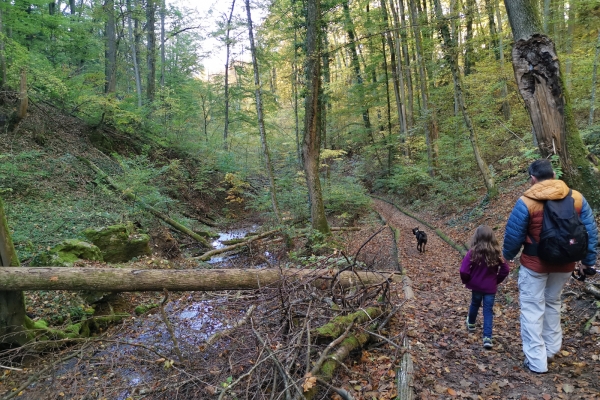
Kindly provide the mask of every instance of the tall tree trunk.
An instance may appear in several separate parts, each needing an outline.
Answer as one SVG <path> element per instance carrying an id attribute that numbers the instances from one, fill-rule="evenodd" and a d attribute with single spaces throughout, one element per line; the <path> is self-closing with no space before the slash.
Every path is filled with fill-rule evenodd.
<path id="1" fill-rule="evenodd" d="M 568 18 L 568 23 L 566 43 L 566 51 L 567 55 L 566 66 L 566 82 L 567 90 L 571 92 L 572 84 L 572 75 L 573 53 L 573 39 L 575 20 L 575 7 L 572 1 L 569 3 Z"/>
<path id="2" fill-rule="evenodd" d="M 5 346 L 20 346 L 30 341 L 24 330 L 24 326 L 26 318 L 24 295 L 22 291 L 11 290 L 7 291 L 0 291 L 0 350 Z M 15 267 L 19 266 L 19 261 L 11 237 L 2 200 L 0 198 L 0 263 L 1 267 Z"/>
<path id="3" fill-rule="evenodd" d="M 444 44 L 443 49 L 446 60 L 450 66 L 453 77 L 456 98 L 465 123 L 469 131 L 469 137 L 474 153 L 475 158 L 485 184 L 489 198 L 497 196 L 497 189 L 493 178 L 486 163 L 481 155 L 478 144 L 477 136 L 472 122 L 467 110 L 462 90 L 462 80 L 458 66 L 457 57 L 458 49 L 451 37 L 449 28 L 442 11 L 440 0 L 434 0 L 436 14 L 439 28 Z"/>
<path id="4" fill-rule="evenodd" d="M 70 14 L 73 15 L 75 14 L 76 10 L 76 5 L 75 0 L 69 0 L 69 4 Z"/>
<path id="5" fill-rule="evenodd" d="M 114 93 L 116 89 L 116 53 L 117 49 L 116 42 L 116 30 L 115 19 L 114 0 L 105 0 L 104 9 L 107 19 L 105 25 L 105 38 L 106 42 L 105 53 L 105 93 Z"/>
<path id="6" fill-rule="evenodd" d="M 327 148 L 327 115 L 328 110 L 331 105 L 329 101 L 329 85 L 331 81 L 329 45 L 326 24 L 322 24 L 322 47 L 325 51 L 322 52 L 321 56 L 323 68 L 323 77 L 324 85 L 321 86 L 320 91 L 320 96 L 321 100 L 320 104 L 321 114 L 320 120 L 321 126 L 321 132 L 320 132 L 322 148 Z"/>
<path id="7" fill-rule="evenodd" d="M 591 85 L 590 108 L 588 124 L 589 126 L 593 125 L 594 121 L 595 106 L 596 98 L 597 74 L 598 64 L 600 56 L 600 28 L 598 34 L 596 45 L 595 55 L 593 64 L 593 68 Z"/>
<path id="8" fill-rule="evenodd" d="M 297 24 L 294 24 L 294 36 L 293 51 L 294 53 L 292 69 L 292 89 L 294 109 L 295 134 L 296 142 L 296 149 L 298 164 L 301 168 L 303 167 L 302 158 L 302 150 L 300 142 L 299 112 L 298 91 L 298 81 L 297 48 Z"/>
<path id="9" fill-rule="evenodd" d="M 1 9 L 0 12 L 0 35 L 2 35 L 0 38 L 0 89 L 3 88 L 7 81 L 7 69 L 5 51 L 4 35 L 3 20 L 4 15 Z"/>
<path id="10" fill-rule="evenodd" d="M 250 0 L 245 0 L 247 15 L 250 46 L 254 74 L 255 94 L 257 116 L 263 154 L 265 158 L 265 167 L 268 177 L 270 186 L 271 200 L 274 214 L 278 222 L 281 222 L 281 216 L 278 205 L 275 182 L 272 163 L 268 146 L 264 121 L 262 99 L 260 77 L 253 31 L 253 27 L 251 15 Z"/>
<path id="11" fill-rule="evenodd" d="M 344 22 L 349 41 L 348 46 L 350 51 L 352 68 L 353 68 L 358 86 L 363 87 L 363 78 L 361 73 L 358 50 L 356 44 L 356 37 L 354 30 L 353 22 L 350 15 L 349 4 L 349 0 L 344 0 L 342 4 L 344 15 Z M 372 129 L 369 114 L 369 108 L 362 106 L 362 112 L 363 122 L 368 135 L 372 138 Z"/>
<path id="12" fill-rule="evenodd" d="M 421 37 L 421 33 L 419 20 L 415 3 L 418 0 L 408 0 L 411 14 L 411 19 L 415 41 L 417 65 L 418 70 L 421 98 L 421 115 L 423 122 L 423 128 L 427 145 L 428 167 L 428 172 L 430 176 L 435 176 L 435 163 L 432 140 L 430 122 L 431 118 L 428 106 L 428 94 L 427 81 L 423 57 L 423 49 Z"/>
<path id="13" fill-rule="evenodd" d="M 588 153 L 579 134 L 569 102 L 560 70 L 559 59 L 556 53 L 554 44 L 548 36 L 542 34 L 538 11 L 533 0 L 505 0 L 505 3 L 515 42 L 512 53 L 513 66 L 517 85 L 529 113 L 542 157 L 546 158 L 553 154 L 558 155 L 564 178 L 570 186 L 575 187 L 582 192 L 594 208 L 600 206 L 600 186 L 598 177 L 587 157 Z"/>
<path id="14" fill-rule="evenodd" d="M 160 13 L 159 11 L 160 17 L 160 56 L 161 60 L 160 77 L 160 83 L 161 89 L 165 86 L 165 67 L 166 63 L 165 44 L 165 25 L 166 9 L 165 0 L 160 0 Z"/>
<path id="15" fill-rule="evenodd" d="M 320 24 L 320 0 L 306 0 L 306 30 L 305 47 L 306 51 L 305 72 L 306 95 L 305 100 L 304 134 L 302 154 L 310 204 L 311 218 L 311 227 L 325 234 L 329 234 L 330 230 L 325 213 L 319 174 L 320 145 L 319 122 L 319 96 L 321 83 L 320 62 L 320 46 L 321 42 L 319 38 Z"/>
<path id="16" fill-rule="evenodd" d="M 19 103 L 17 111 L 17 121 L 22 120 L 27 115 L 28 107 L 28 102 L 27 79 L 27 73 L 25 68 L 23 67 L 21 70 L 20 80 L 20 84 Z"/>
<path id="17" fill-rule="evenodd" d="M 465 48 L 464 55 L 464 75 L 466 76 L 470 74 L 474 65 L 473 54 L 473 17 L 475 5 L 475 0 L 466 0 L 464 5 L 465 9 L 466 25 Z"/>
<path id="18" fill-rule="evenodd" d="M 155 28 L 156 0 L 147 0 L 146 11 L 147 49 L 147 86 L 146 95 L 149 102 L 153 102 L 155 97 L 156 85 L 156 39 Z"/>
<path id="19" fill-rule="evenodd" d="M 141 108 L 142 106 L 142 95 L 141 80 L 138 61 L 132 24 L 132 18 L 133 18 L 131 6 L 131 0 L 127 0 L 126 3 L 128 14 L 128 34 L 129 38 L 133 64 L 134 68 L 135 81 L 136 85 L 136 90 L 138 101 L 138 107 Z"/>
<path id="20" fill-rule="evenodd" d="M 231 7 L 228 19 L 227 18 L 226 37 L 225 41 L 226 47 L 226 54 L 225 73 L 224 96 L 225 109 L 224 122 L 223 145 L 224 150 L 228 152 L 228 139 L 229 117 L 229 66 L 230 54 L 231 42 L 230 40 L 231 24 L 235 2 L 235 0 L 232 0 Z"/>
<path id="21" fill-rule="evenodd" d="M 501 19 L 499 3 L 497 2 L 500 0 L 494 0 L 495 2 L 496 15 L 498 22 L 498 50 L 500 64 L 501 84 L 502 109 L 503 116 L 505 120 L 509 120 L 511 116 L 511 111 L 510 104 L 508 100 L 508 95 L 507 84 L 506 79 L 504 73 L 504 59 L 503 36 L 503 31 Z"/>
<path id="22" fill-rule="evenodd" d="M 394 91 L 396 102 L 396 110 L 399 123 L 401 129 L 400 140 L 403 144 L 407 136 L 407 123 L 405 110 L 404 87 L 402 76 L 401 62 L 400 58 L 400 37 L 398 31 L 400 26 L 394 25 L 393 31 L 391 28 L 393 24 L 390 24 L 386 8 L 386 0 L 380 0 L 382 15 L 384 22 L 384 26 L 386 31 L 385 35 L 390 51 L 390 56 Z M 406 156 L 406 146 L 403 146 L 403 150 Z M 394 32 L 395 42 L 394 42 L 391 32 Z M 392 3 L 391 9 L 393 9 L 393 5 Z"/>
<path id="23" fill-rule="evenodd" d="M 406 117 L 407 121 L 407 129 L 410 129 L 414 124 L 414 107 L 413 82 L 410 61 L 411 57 L 408 49 L 407 30 L 406 23 L 405 8 L 403 0 L 398 0 L 399 3 L 398 8 L 400 11 L 400 22 L 401 26 L 400 33 L 400 37 L 402 41 L 402 59 L 404 62 L 404 71 L 406 79 L 406 83 L 407 97 L 406 101 L 407 107 Z M 398 16 L 393 5 L 392 8 L 396 23 L 398 23 Z M 390 0 L 391 3 L 394 0 Z"/>
<path id="24" fill-rule="evenodd" d="M 490 33 L 491 42 L 491 46 L 495 56 L 496 60 L 500 60 L 499 47 L 499 41 L 498 32 L 496 28 L 496 24 L 494 18 L 495 9 L 497 9 L 497 4 L 496 6 L 495 0 L 485 0 L 485 6 L 488 18 L 488 25 Z M 502 23 L 501 19 L 498 19 L 498 25 L 501 25 Z"/>

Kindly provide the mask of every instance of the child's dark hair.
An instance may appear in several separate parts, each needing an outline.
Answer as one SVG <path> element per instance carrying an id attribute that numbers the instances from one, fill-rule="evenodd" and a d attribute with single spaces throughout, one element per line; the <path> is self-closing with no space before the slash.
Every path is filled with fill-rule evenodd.
<path id="1" fill-rule="evenodd" d="M 502 263 L 501 247 L 492 230 L 488 225 L 480 225 L 476 230 L 471 240 L 471 261 L 473 264 L 477 264 L 484 261 L 488 267 L 495 267 Z"/>

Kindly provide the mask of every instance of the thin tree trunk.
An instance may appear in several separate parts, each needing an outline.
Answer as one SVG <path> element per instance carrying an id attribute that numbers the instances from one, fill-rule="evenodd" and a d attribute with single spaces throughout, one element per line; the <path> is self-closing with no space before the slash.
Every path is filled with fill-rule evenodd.
<path id="1" fill-rule="evenodd" d="M 462 79 L 458 68 L 457 55 L 457 47 L 451 38 L 449 28 L 443 15 L 440 0 L 434 0 L 435 8 L 439 29 L 440 29 L 444 44 L 443 48 L 445 57 L 450 67 L 452 72 L 456 96 L 465 124 L 469 131 L 469 137 L 474 153 L 475 158 L 488 192 L 488 197 L 491 198 L 497 195 L 497 189 L 493 178 L 486 163 L 483 159 L 480 152 L 476 133 L 470 117 L 468 114 L 462 90 Z"/>
<path id="2" fill-rule="evenodd" d="M 466 3 L 464 5 L 465 9 L 466 23 L 465 49 L 464 54 L 464 75 L 466 76 L 470 74 L 474 65 L 473 56 L 473 17 L 475 5 L 475 0 L 466 0 Z"/>
<path id="3" fill-rule="evenodd" d="M 579 134 L 570 105 L 567 101 L 567 96 L 560 70 L 559 59 L 556 53 L 554 44 L 550 38 L 542 34 L 538 11 L 534 2 L 530 0 L 505 0 L 505 3 L 515 42 L 512 53 L 513 67 L 518 88 L 523 98 L 531 119 L 541 156 L 545 158 L 554 154 L 558 155 L 564 179 L 571 187 L 575 187 L 582 192 L 594 208 L 600 206 L 600 184 L 598 175 L 587 158 L 588 153 Z"/>
<path id="4" fill-rule="evenodd" d="M 498 32 L 496 28 L 496 24 L 494 18 L 495 9 L 497 9 L 497 5 L 494 0 L 485 0 L 485 6 L 488 18 L 488 23 L 490 34 L 491 40 L 491 44 L 496 60 L 500 60 L 499 47 L 499 41 Z M 498 25 L 501 25 L 501 19 L 498 19 Z"/>
<path id="5" fill-rule="evenodd" d="M 400 142 L 404 144 L 407 134 L 407 124 L 405 111 L 404 86 L 402 76 L 400 53 L 400 37 L 398 32 L 399 26 L 395 25 L 393 30 L 395 38 L 395 44 L 392 37 L 391 28 L 386 8 L 386 0 L 380 0 L 383 20 L 386 31 L 385 35 L 390 51 L 391 67 L 392 71 L 394 94 L 395 94 L 397 115 L 401 130 L 400 138 Z M 404 155 L 406 155 L 406 146 L 403 146 Z M 392 3 L 391 9 L 393 9 L 393 5 Z"/>
<path id="6" fill-rule="evenodd" d="M 6 62 L 5 49 L 4 36 L 0 37 L 0 89 L 3 88 L 7 81 L 7 67 Z M 4 15 L 0 9 L 0 34 L 3 35 L 4 33 L 3 23 L 3 19 Z"/>
<path id="7" fill-rule="evenodd" d="M 417 66 L 418 70 L 421 96 L 421 116 L 423 120 L 423 128 L 427 145 L 428 167 L 428 172 L 430 176 L 434 176 L 435 172 L 434 168 L 435 164 L 430 125 L 430 117 L 428 107 L 428 93 L 426 75 L 423 58 L 423 50 L 419 20 L 415 3 L 418 0 L 408 0 L 411 14 L 411 19 L 415 41 L 416 50 Z"/>
<path id="8" fill-rule="evenodd" d="M 320 132 L 322 148 L 327 148 L 327 116 L 328 109 L 331 105 L 329 101 L 329 86 L 331 79 L 329 56 L 329 45 L 327 33 L 327 28 L 325 24 L 322 24 L 322 47 L 325 51 L 322 52 L 321 56 L 323 68 L 323 73 L 324 87 L 320 87 L 321 96 L 321 102 L 320 106 L 321 110 L 321 116 L 320 120 L 321 126 L 321 132 Z"/>
<path id="9" fill-rule="evenodd" d="M 25 310 L 25 302 L 23 292 L 9 285 L 7 288 L 0 288 L 0 348 L 4 347 L 3 345 L 13 346 L 15 345 L 19 346 L 25 344 L 30 340 L 24 331 L 24 326 L 26 317 Z M 10 233 L 2 200 L 0 199 L 0 271 L 5 267 L 19 267 L 19 262 Z"/>
<path id="10" fill-rule="evenodd" d="M 297 44 L 297 26 L 298 25 L 294 24 L 294 38 L 293 49 L 294 55 L 292 69 L 292 88 L 294 108 L 295 137 L 296 139 L 296 149 L 298 164 L 301 169 L 303 167 L 302 158 L 302 150 L 300 142 L 299 112 L 298 91 L 298 77 Z"/>
<path id="11" fill-rule="evenodd" d="M 566 82 L 567 90 L 571 91 L 572 85 L 572 75 L 573 53 L 573 40 L 575 20 L 575 7 L 572 1 L 569 2 L 568 19 L 568 23 L 566 43 L 566 52 L 567 56 L 566 65 Z"/>
<path id="12" fill-rule="evenodd" d="M 156 0 L 147 0 L 146 16 L 147 44 L 147 87 L 146 94 L 149 102 L 153 102 L 155 97 L 156 85 L 156 39 L 155 28 Z"/>
<path id="13" fill-rule="evenodd" d="M 105 93 L 114 93 L 116 89 L 116 53 L 117 49 L 116 42 L 116 30 L 115 19 L 114 0 L 106 0 L 104 6 L 107 17 L 107 20 L 105 24 L 105 38 L 106 42 L 105 55 Z"/>
<path id="14" fill-rule="evenodd" d="M 600 56 L 600 29 L 598 32 L 598 36 L 596 44 L 596 48 L 593 67 L 591 86 L 590 109 L 588 124 L 589 126 L 593 125 L 594 121 L 595 106 L 596 98 L 597 74 L 598 64 Z"/>
<path id="15" fill-rule="evenodd" d="M 328 235 L 330 230 L 325 213 L 319 174 L 320 145 L 319 120 L 319 96 L 321 83 L 320 62 L 320 46 L 321 42 L 318 36 L 320 31 L 320 0 L 307 0 L 306 7 L 306 29 L 305 47 L 306 51 L 305 72 L 306 95 L 305 102 L 304 135 L 302 150 L 304 168 L 309 196 L 312 228 Z"/>
<path id="16" fill-rule="evenodd" d="M 500 64 L 501 84 L 501 95 L 503 100 L 502 105 L 502 111 L 504 119 L 508 121 L 511 117 L 511 111 L 510 104 L 508 100 L 508 95 L 507 84 L 506 79 L 504 73 L 504 60 L 503 37 L 503 31 L 500 12 L 499 0 L 494 0 L 495 3 L 496 17 L 498 21 L 498 51 Z"/>
<path id="17" fill-rule="evenodd" d="M 235 0 L 232 0 L 229 16 L 227 20 L 226 35 L 226 52 L 225 75 L 224 97 L 225 107 L 224 123 L 223 144 L 224 151 L 228 151 L 228 139 L 229 117 L 229 68 L 230 52 L 231 44 L 230 40 L 231 24 L 235 2 Z"/>
<path id="18" fill-rule="evenodd" d="M 165 25 L 166 9 L 165 0 L 160 0 L 160 33 L 161 37 L 160 52 L 161 61 L 160 84 L 162 90 L 165 84 L 165 66 L 166 62 L 165 47 Z"/>
<path id="19" fill-rule="evenodd" d="M 265 158 L 265 167 L 269 180 L 272 206 L 275 217 L 278 222 L 281 222 L 281 216 L 278 205 L 274 175 L 266 135 L 263 112 L 262 98 L 258 64 L 254 39 L 253 28 L 251 16 L 250 2 L 249 0 L 245 0 L 248 22 L 249 37 L 252 60 L 254 75 L 256 106 L 259 130 L 261 139 L 262 151 Z"/>
<path id="20" fill-rule="evenodd" d="M 413 82 L 410 61 L 411 57 L 408 48 L 407 32 L 405 10 L 403 0 L 398 0 L 399 4 L 401 29 L 400 32 L 400 37 L 402 41 L 402 58 L 405 64 L 403 69 L 406 76 L 406 81 L 407 97 L 406 101 L 407 107 L 406 117 L 407 121 L 407 130 L 414 126 L 414 101 Z M 398 16 L 394 9 L 393 5 L 392 7 L 394 18 L 398 24 Z"/>
<path id="21" fill-rule="evenodd" d="M 136 91 L 138 100 L 138 107 L 141 108 L 142 106 L 142 95 L 141 80 L 138 61 L 137 54 L 134 37 L 132 23 L 132 18 L 133 18 L 131 6 L 131 0 L 127 0 L 126 4 L 128 13 L 128 32 L 133 63 L 136 87 Z"/>
<path id="22" fill-rule="evenodd" d="M 27 73 L 24 67 L 21 69 L 20 82 L 19 104 L 17 112 L 17 121 L 22 120 L 27 115 L 28 107 L 28 102 L 27 79 Z"/>

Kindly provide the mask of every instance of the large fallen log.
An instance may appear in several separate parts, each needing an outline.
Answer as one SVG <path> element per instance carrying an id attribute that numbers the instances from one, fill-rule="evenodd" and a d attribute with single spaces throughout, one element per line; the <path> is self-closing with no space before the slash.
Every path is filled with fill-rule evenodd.
<path id="1" fill-rule="evenodd" d="M 13 267 L 0 268 L 0 291 L 47 290 L 87 290 L 117 292 L 138 291 L 207 291 L 256 289 L 279 282 L 282 278 L 298 280 L 307 279 L 319 288 L 338 271 L 334 270 L 262 269 L 168 270 L 145 270 L 110 268 Z M 399 281 L 402 276 L 393 272 L 357 272 L 343 271 L 337 278 L 344 287 L 379 283 L 389 279 Z"/>

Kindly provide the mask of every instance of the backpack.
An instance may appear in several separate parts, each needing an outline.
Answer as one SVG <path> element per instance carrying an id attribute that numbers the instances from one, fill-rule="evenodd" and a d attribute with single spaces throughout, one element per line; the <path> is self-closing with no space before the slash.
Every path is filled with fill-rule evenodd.
<path id="1" fill-rule="evenodd" d="M 539 243 L 536 243 L 531 235 L 528 236 L 533 243 L 525 245 L 523 252 L 525 254 L 538 257 L 543 261 L 552 264 L 566 264 L 582 260 L 587 255 L 588 237 L 588 233 L 586 228 L 575 209 L 571 189 L 565 198 L 558 200 L 547 200 L 544 205 L 543 214 L 543 220 Z"/>

